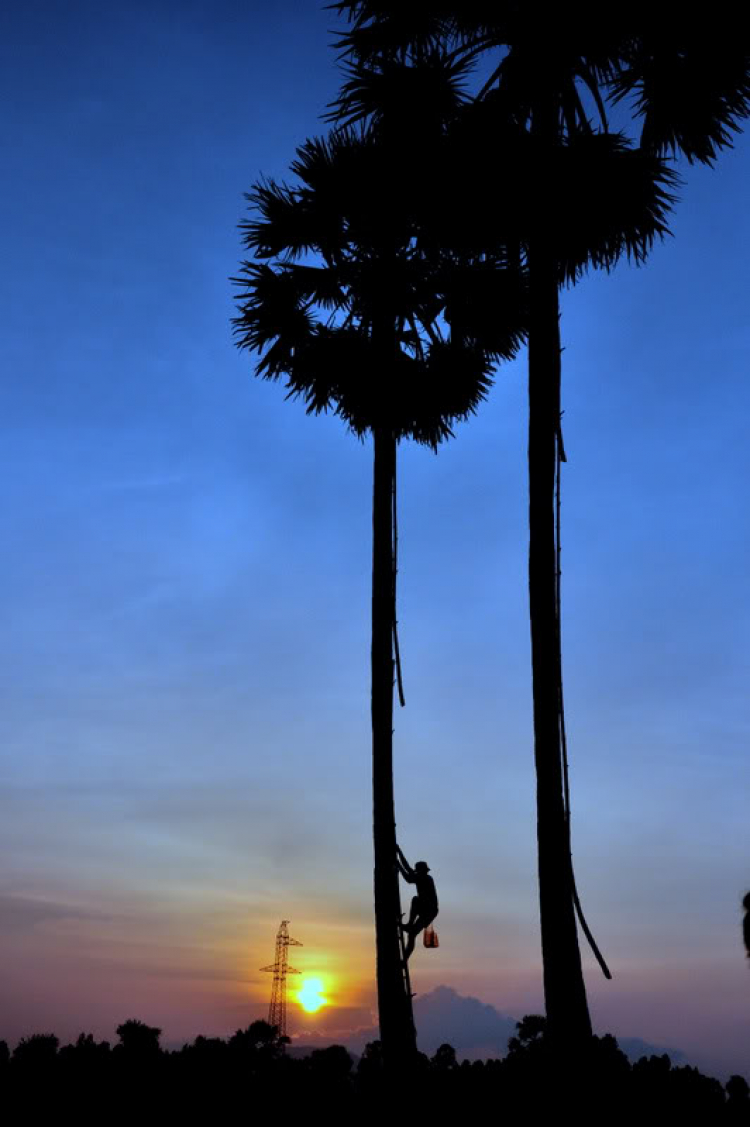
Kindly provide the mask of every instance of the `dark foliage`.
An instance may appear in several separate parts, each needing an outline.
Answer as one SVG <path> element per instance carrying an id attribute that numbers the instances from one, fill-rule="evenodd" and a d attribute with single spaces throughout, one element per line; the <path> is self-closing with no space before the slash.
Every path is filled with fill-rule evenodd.
<path id="1" fill-rule="evenodd" d="M 159 1052 L 159 1041 L 161 1034 L 161 1029 L 149 1026 L 136 1019 L 131 1019 L 118 1026 L 116 1031 L 120 1041 L 119 1047 L 129 1056 L 146 1057 L 153 1056 Z"/>
<path id="2" fill-rule="evenodd" d="M 53 1034 L 47 1034 L 38 1033 L 22 1039 L 17 1045 L 13 1054 L 13 1061 L 19 1068 L 30 1069 L 38 1071 L 48 1068 L 54 1063 L 59 1047 L 59 1039 Z"/>
<path id="3" fill-rule="evenodd" d="M 596 1037 L 573 1057 L 551 1047 L 547 1040 L 545 1019 L 531 1014 L 519 1022 L 505 1059 L 458 1063 L 453 1047 L 442 1044 L 430 1062 L 422 1053 L 400 1069 L 385 1071 L 379 1041 L 368 1044 L 357 1064 L 341 1044 L 314 1050 L 306 1058 L 291 1057 L 271 1026 L 258 1021 L 226 1040 L 201 1036 L 175 1053 L 160 1049 L 133 1057 L 121 1049 L 82 1033 L 74 1044 L 62 1047 L 52 1034 L 35 1035 L 19 1043 L 10 1060 L 0 1052 L 0 1074 L 5 1108 L 22 1107 L 29 1122 L 36 1114 L 97 1111 L 108 1119 L 113 1097 L 120 1112 L 169 1116 L 170 1121 L 218 1121 L 223 1116 L 271 1109 L 282 1101 L 288 1114 L 316 1108 L 328 1117 L 340 1113 L 363 1115 L 392 1114 L 394 1099 L 405 1113 L 412 1111 L 441 1120 L 484 1105 L 502 1107 L 504 1116 L 560 1116 L 567 1110 L 597 1116 L 600 1123 L 638 1117 L 647 1123 L 681 1121 L 722 1124 L 750 1122 L 750 1089 L 744 1078 L 733 1076 L 725 1086 L 690 1067 L 673 1067 L 667 1056 L 643 1058 L 632 1067 L 612 1036 Z M 142 1032 L 152 1028 L 131 1020 L 119 1028 L 127 1030 L 123 1044 L 133 1035 L 153 1050 L 153 1039 Z"/>

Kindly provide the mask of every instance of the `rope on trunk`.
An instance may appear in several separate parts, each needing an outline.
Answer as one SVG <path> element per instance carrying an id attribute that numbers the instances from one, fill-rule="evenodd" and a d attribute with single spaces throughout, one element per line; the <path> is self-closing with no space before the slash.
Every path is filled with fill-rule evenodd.
<path id="1" fill-rule="evenodd" d="M 398 632 L 397 607 L 396 595 L 397 590 L 398 554 L 397 487 L 397 459 L 398 447 L 396 443 L 396 452 L 393 465 L 392 492 L 392 513 L 393 535 L 392 558 L 392 626 L 397 684 L 400 704 L 403 708 L 406 702 L 404 694 Z"/>
<path id="2" fill-rule="evenodd" d="M 575 909 L 580 925 L 605 977 L 611 980 L 612 975 L 602 955 L 584 916 L 577 889 L 572 858 L 570 792 L 562 675 L 561 608 L 561 463 L 567 461 L 563 441 L 561 421 L 559 422 L 556 438 L 555 503 L 556 580 L 555 585 L 559 681 L 558 679 L 558 713 L 563 772 L 564 806 L 570 863 L 571 890 Z"/>

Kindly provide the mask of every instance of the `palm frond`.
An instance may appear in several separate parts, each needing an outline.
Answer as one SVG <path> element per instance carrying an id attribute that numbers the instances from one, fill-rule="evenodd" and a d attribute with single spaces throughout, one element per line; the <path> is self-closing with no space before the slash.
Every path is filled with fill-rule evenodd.
<path id="1" fill-rule="evenodd" d="M 383 0 L 379 3 L 370 3 L 365 0 L 329 4 L 329 8 L 348 19 L 351 26 L 348 31 L 340 33 L 334 45 L 343 58 L 354 57 L 365 64 L 376 58 L 394 57 L 412 50 L 420 52 L 436 47 L 445 37 L 445 20 L 437 9 L 441 7 L 425 0 L 410 0 L 409 4 L 394 0 Z"/>
<path id="2" fill-rule="evenodd" d="M 483 350 L 494 362 L 513 359 L 525 341 L 529 315 L 527 282 L 524 272 L 507 264 L 501 269 L 487 260 L 474 263 L 460 264 L 448 270 L 445 287 L 445 319 L 451 330 L 451 341 L 475 350 Z"/>
<path id="3" fill-rule="evenodd" d="M 363 379 L 361 370 L 339 368 L 341 374 L 334 393 L 337 403 L 337 412 L 360 437 L 375 426 L 386 426 L 393 431 L 398 439 L 409 438 L 418 443 L 435 448 L 453 435 L 453 425 L 474 413 L 489 391 L 492 381 L 492 362 L 482 350 L 438 340 L 431 346 L 425 360 L 402 353 L 394 357 L 376 359 L 371 355 Z"/>
<path id="4" fill-rule="evenodd" d="M 329 310 L 340 310 L 347 304 L 348 298 L 344 283 L 346 272 L 343 268 L 337 268 L 284 263 L 282 268 L 293 283 L 300 301 Z"/>
<path id="5" fill-rule="evenodd" d="M 308 414 L 318 414 L 329 409 L 340 415 L 344 390 L 352 376 L 362 372 L 365 376 L 365 383 L 372 383 L 366 377 L 372 363 L 372 351 L 364 334 L 353 329 L 344 327 L 330 327 L 317 324 L 295 353 L 294 362 L 287 374 L 287 397 L 303 399 Z"/>
<path id="6" fill-rule="evenodd" d="M 429 396 L 434 412 L 438 412 L 452 422 L 465 420 L 474 414 L 491 389 L 494 360 L 480 344 L 467 344 L 452 339 L 433 343 L 426 362 L 425 383 L 430 386 Z"/>
<path id="7" fill-rule="evenodd" d="M 238 339 L 238 348 L 260 352 L 269 345 L 273 345 L 258 366 L 258 374 L 275 380 L 287 371 L 296 350 L 306 342 L 314 329 L 308 302 L 301 301 L 298 287 L 288 271 L 279 269 L 275 270 L 266 264 L 244 262 L 242 266 L 240 276 L 231 280 L 240 287 L 238 310 L 239 314 L 233 320 L 234 334 Z"/>
<path id="8" fill-rule="evenodd" d="M 721 149 L 732 145 L 732 133 L 739 131 L 743 120 L 750 116 L 750 47 L 747 36 L 741 33 L 734 39 L 727 25 L 715 12 L 709 24 L 701 19 L 699 28 L 681 26 L 659 36 L 646 36 L 633 45 L 626 64 L 612 85 L 613 102 L 629 98 L 636 114 L 643 119 L 642 144 L 658 154 L 684 155 L 688 161 L 711 165 Z"/>
<path id="9" fill-rule="evenodd" d="M 283 254 L 293 259 L 316 248 L 320 233 L 316 226 L 316 217 L 300 205 L 299 193 L 287 185 L 270 180 L 262 180 L 254 185 L 253 190 L 245 195 L 254 214 L 254 218 L 242 220 L 239 225 L 245 246 L 260 258 L 272 258 Z"/>
<path id="10" fill-rule="evenodd" d="M 431 137 L 438 133 L 465 99 L 465 87 L 471 65 L 463 60 L 451 57 L 443 50 L 436 48 L 423 51 L 415 59 L 406 55 L 378 57 L 368 64 L 359 60 L 342 64 L 345 80 L 340 92 L 325 120 L 350 125 L 369 119 L 376 120 L 381 131 L 411 131 L 412 141 L 417 143 L 425 133 Z"/>
<path id="11" fill-rule="evenodd" d="M 562 281 L 573 282 L 589 267 L 611 269 L 622 256 L 642 263 L 655 240 L 669 235 L 668 215 L 677 198 L 674 191 L 681 181 L 663 159 L 631 145 L 621 133 L 576 134 L 556 152 L 554 162 L 554 193 L 546 204 L 537 196 L 537 206 L 546 206 L 551 230 L 554 234 Z"/>
<path id="12" fill-rule="evenodd" d="M 296 150 L 296 157 L 291 166 L 291 171 L 311 192 L 325 200 L 338 200 L 346 196 L 353 180 L 361 179 L 361 169 L 368 160 L 371 152 L 371 141 L 365 131 L 348 128 L 342 128 L 324 137 L 318 136 L 307 140 Z"/>

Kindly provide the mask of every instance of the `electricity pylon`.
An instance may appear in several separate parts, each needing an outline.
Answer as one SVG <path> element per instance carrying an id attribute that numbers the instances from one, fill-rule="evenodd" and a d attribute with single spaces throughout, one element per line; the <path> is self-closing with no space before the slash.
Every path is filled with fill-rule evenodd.
<path id="1" fill-rule="evenodd" d="M 276 1027 L 279 1037 L 286 1036 L 286 975 L 291 974 L 300 974 L 298 970 L 288 965 L 288 957 L 287 950 L 290 945 L 302 946 L 303 944 L 288 935 L 288 920 L 282 920 L 276 937 L 275 960 L 273 964 L 259 969 L 263 971 L 273 973 L 273 979 L 268 1021 L 272 1025 Z"/>

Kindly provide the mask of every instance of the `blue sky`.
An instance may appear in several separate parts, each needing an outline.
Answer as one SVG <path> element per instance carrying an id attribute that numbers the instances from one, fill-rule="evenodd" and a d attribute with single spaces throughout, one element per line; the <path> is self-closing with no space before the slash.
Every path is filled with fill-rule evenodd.
<path id="1" fill-rule="evenodd" d="M 175 1038 L 230 1031 L 263 1011 L 274 932 L 282 916 L 305 945 L 296 966 L 329 975 L 335 999 L 322 1030 L 370 1025 L 373 1006 L 368 681 L 371 451 L 331 419 L 310 420 L 276 388 L 254 379 L 250 358 L 234 349 L 230 330 L 245 192 L 260 174 L 280 176 L 338 88 L 328 13 L 304 3 L 163 3 L 28 3 L 5 11 L 0 39 L 3 124 L 2 425 L 4 549 L 0 554 L 2 786 L 0 829 L 0 940 L 9 977 L 0 996 L 8 1040 L 41 1028 L 106 1035 L 133 1010 Z M 564 644 L 577 868 L 585 910 L 616 977 L 607 984 L 587 956 L 591 1007 L 597 1027 L 683 1048 L 707 1068 L 742 1070 L 750 1026 L 749 983 L 739 939 L 739 899 L 750 883 L 746 806 L 748 789 L 747 423 L 748 141 L 743 135 L 713 170 L 688 168 L 671 238 L 655 249 L 647 266 L 589 278 L 564 296 Z M 518 1015 L 541 1007 L 526 579 L 525 391 L 523 359 L 501 369 L 486 409 L 438 454 L 402 448 L 400 615 L 407 707 L 397 715 L 397 799 L 400 840 L 410 859 L 429 858 L 441 892 L 440 951 L 414 955 L 419 991 L 442 984 Z"/>

